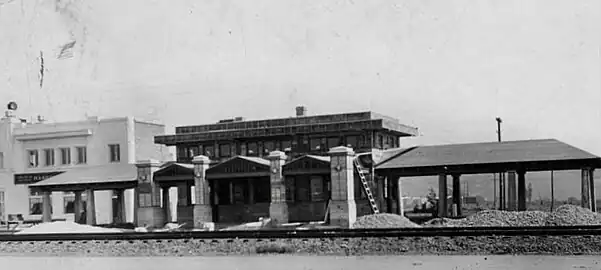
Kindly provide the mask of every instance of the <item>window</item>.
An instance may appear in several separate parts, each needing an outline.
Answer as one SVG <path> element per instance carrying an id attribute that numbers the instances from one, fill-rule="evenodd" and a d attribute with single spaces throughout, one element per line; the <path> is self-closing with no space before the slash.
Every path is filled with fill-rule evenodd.
<path id="1" fill-rule="evenodd" d="M 76 211 L 74 211 L 74 207 L 75 197 L 73 193 L 66 193 L 63 195 L 64 209 L 64 213 L 67 214 L 72 214 Z"/>
<path id="2" fill-rule="evenodd" d="M 28 153 L 28 157 L 29 167 L 31 168 L 35 168 L 39 166 L 39 155 L 38 150 L 29 150 Z"/>
<path id="3" fill-rule="evenodd" d="M 295 197 L 296 201 L 301 202 L 307 202 L 311 200 L 310 193 L 311 193 L 310 186 L 310 182 L 308 177 L 296 177 L 295 181 Z"/>
<path id="4" fill-rule="evenodd" d="M 33 190 L 30 194 L 29 201 L 29 214 L 32 215 L 42 215 L 43 213 L 43 194 L 40 192 L 33 192 Z M 53 212 L 52 205 L 52 194 L 50 197 L 50 207 L 51 213 Z"/>
<path id="5" fill-rule="evenodd" d="M 152 206 L 152 194 L 150 193 L 140 193 L 139 196 L 139 207 L 148 207 Z"/>
<path id="6" fill-rule="evenodd" d="M 321 139 L 317 138 L 312 138 L 310 141 L 310 146 L 311 150 L 320 150 L 321 148 Z"/>
<path id="7" fill-rule="evenodd" d="M 233 195 L 233 203 L 236 204 L 247 204 L 249 196 L 248 195 L 248 181 L 245 179 L 239 179 L 241 180 L 236 180 L 232 181 Z"/>
<path id="8" fill-rule="evenodd" d="M 120 162 L 120 145 L 118 144 L 110 144 L 109 147 L 110 158 L 110 162 Z"/>
<path id="9" fill-rule="evenodd" d="M 347 135 L 346 140 L 347 147 L 356 148 L 358 145 L 358 137 L 356 136 L 348 136 Z"/>
<path id="10" fill-rule="evenodd" d="M 335 147 L 340 146 L 340 138 L 336 137 L 331 137 L 327 139 L 327 147 L 330 149 Z"/>
<path id="11" fill-rule="evenodd" d="M 220 144 L 220 156 L 223 157 L 230 157 L 231 155 L 231 145 L 229 144 Z"/>
<path id="12" fill-rule="evenodd" d="M 311 187 L 310 185 L 311 191 L 311 201 L 323 201 L 327 199 L 326 197 L 326 193 L 324 190 L 324 181 L 323 177 L 319 176 L 312 176 L 311 179 Z"/>
<path id="13" fill-rule="evenodd" d="M 378 139 L 377 143 L 376 148 L 381 149 L 385 148 L 384 147 L 384 137 L 380 134 L 378 135 L 377 136 Z"/>
<path id="14" fill-rule="evenodd" d="M 271 189 L 270 180 L 268 179 L 252 179 L 253 183 L 254 201 L 256 203 L 269 203 L 271 200 Z"/>
<path id="15" fill-rule="evenodd" d="M 271 152 L 275 150 L 275 143 L 272 141 L 266 141 L 268 142 L 264 142 L 264 153 L 268 155 Z"/>
<path id="16" fill-rule="evenodd" d="M 183 146 L 177 146 L 177 159 L 178 161 L 185 160 L 187 158 L 187 154 L 188 148 Z"/>
<path id="17" fill-rule="evenodd" d="M 77 156 L 77 164 L 86 164 L 87 162 L 87 148 L 85 147 L 78 147 L 76 148 Z"/>
<path id="18" fill-rule="evenodd" d="M 0 152 L 0 169 L 4 169 L 4 156 L 3 152 Z"/>
<path id="19" fill-rule="evenodd" d="M 55 162 L 55 160 L 54 149 L 44 149 L 45 164 L 44 165 L 48 167 L 50 166 L 54 166 Z"/>
<path id="20" fill-rule="evenodd" d="M 259 154 L 258 151 L 258 146 L 256 142 L 251 142 L 247 144 L 247 150 L 248 156 L 257 156 Z"/>
<path id="21" fill-rule="evenodd" d="M 214 155 L 214 146 L 206 146 L 204 147 L 205 153 L 205 155 L 208 157 L 213 157 Z"/>
<path id="22" fill-rule="evenodd" d="M 66 165 L 71 164 L 71 149 L 69 148 L 60 148 L 60 159 L 61 165 Z"/>
<path id="23" fill-rule="evenodd" d="M 284 140 L 286 141 L 281 141 L 281 151 L 291 151 L 292 146 L 292 142 L 289 140 Z"/>

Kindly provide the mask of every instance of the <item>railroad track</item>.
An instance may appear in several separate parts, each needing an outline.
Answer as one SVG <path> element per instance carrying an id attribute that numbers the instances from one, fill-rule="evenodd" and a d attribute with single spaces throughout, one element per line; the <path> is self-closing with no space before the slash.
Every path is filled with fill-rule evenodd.
<path id="1" fill-rule="evenodd" d="M 341 229 L 319 230 L 272 230 L 250 231 L 218 231 L 210 232 L 202 231 L 156 232 L 140 233 L 136 232 L 116 233 L 79 233 L 57 234 L 22 234 L 0 235 L 0 242 L 51 241 L 87 241 L 136 240 L 165 240 L 188 239 L 263 239 L 302 238 L 306 239 L 317 238 L 325 239 L 346 238 L 373 238 L 384 237 L 388 238 L 417 237 L 444 237 L 485 236 L 564 236 L 601 235 L 601 226 L 591 226 L 521 227 L 456 227 L 438 228 L 434 227 L 420 228 L 376 229 Z"/>

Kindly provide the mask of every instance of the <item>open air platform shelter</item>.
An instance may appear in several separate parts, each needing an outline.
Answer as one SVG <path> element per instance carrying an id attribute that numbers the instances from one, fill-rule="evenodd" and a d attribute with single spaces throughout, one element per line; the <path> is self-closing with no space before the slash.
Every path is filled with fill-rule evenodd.
<path id="1" fill-rule="evenodd" d="M 75 196 L 74 205 L 74 218 L 75 222 L 92 225 L 96 225 L 96 212 L 94 191 L 112 190 L 117 196 L 116 212 L 114 223 L 126 223 L 127 204 L 125 200 L 125 194 L 126 190 L 136 190 L 138 185 L 137 178 L 137 169 L 135 164 L 110 164 L 112 165 L 91 166 L 87 167 L 75 168 L 58 175 L 30 185 L 30 189 L 38 190 L 42 192 L 43 196 L 42 201 L 42 222 L 49 222 L 52 220 L 51 211 L 51 193 L 56 191 L 63 192 L 74 192 Z M 137 208 L 134 203 L 131 207 L 132 217 L 136 216 L 135 212 Z"/>
<path id="2" fill-rule="evenodd" d="M 422 146 L 397 150 L 397 153 L 380 161 L 375 168 L 377 174 L 392 179 L 396 179 L 400 181 L 393 181 L 401 191 L 400 178 L 404 177 L 439 176 L 439 198 L 438 213 L 439 217 L 447 217 L 453 208 L 457 209 L 456 215 L 461 216 L 461 191 L 460 176 L 467 174 L 480 174 L 507 173 L 507 210 L 527 211 L 526 198 L 526 178 L 528 172 L 571 170 L 581 170 L 581 206 L 596 212 L 596 205 L 594 179 L 594 170 L 601 167 L 601 158 L 585 151 L 554 139 L 544 140 L 529 140 L 500 142 Z M 452 203 L 456 207 L 449 207 L 447 199 L 447 177 L 452 176 Z"/>

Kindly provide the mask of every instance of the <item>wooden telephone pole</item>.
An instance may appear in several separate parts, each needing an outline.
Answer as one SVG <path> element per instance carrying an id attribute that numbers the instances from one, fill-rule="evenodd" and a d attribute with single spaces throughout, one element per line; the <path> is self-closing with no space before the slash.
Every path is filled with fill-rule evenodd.
<path id="1" fill-rule="evenodd" d="M 505 187 L 505 177 L 504 172 L 500 172 L 499 175 L 499 210 L 505 210 L 506 202 L 506 201 L 505 194 L 506 196 Z M 502 142 L 501 133 L 501 126 L 502 120 L 499 116 L 496 119 L 497 124 L 497 128 L 498 142 Z"/>

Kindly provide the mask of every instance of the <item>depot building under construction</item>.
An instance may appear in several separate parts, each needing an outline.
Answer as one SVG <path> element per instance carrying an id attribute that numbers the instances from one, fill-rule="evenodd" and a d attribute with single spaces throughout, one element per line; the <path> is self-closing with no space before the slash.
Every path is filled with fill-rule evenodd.
<path id="1" fill-rule="evenodd" d="M 257 221 L 259 217 L 269 217 L 279 222 L 312 221 L 328 219 L 331 224 L 346 227 L 351 226 L 357 216 L 382 212 L 403 214 L 403 207 L 401 177 L 439 175 L 439 198 L 447 198 L 447 178 L 451 177 L 453 190 L 452 201 L 439 200 L 438 216 L 461 215 L 460 175 L 465 174 L 508 172 L 508 207 L 513 210 L 525 210 L 525 181 L 527 172 L 547 170 L 583 170 L 581 179 L 583 206 L 595 210 L 593 171 L 601 166 L 601 158 L 556 140 L 539 140 L 412 147 L 401 147 L 403 137 L 417 136 L 417 128 L 401 124 L 398 119 L 371 112 L 308 116 L 304 107 L 298 107 L 296 117 L 248 121 L 239 117 L 214 124 L 177 127 L 176 134 L 155 136 L 155 144 L 177 147 L 177 160 L 173 162 L 141 161 L 131 165 L 136 176 L 113 176 L 111 181 L 91 181 L 85 177 L 71 177 L 68 172 L 29 186 L 43 193 L 55 191 L 75 191 L 77 204 L 78 193 L 109 189 L 118 190 L 135 189 L 134 222 L 139 226 L 160 226 L 169 221 L 184 223 L 189 227 L 201 227 L 210 222 L 229 224 Z M 95 211 L 93 203 L 85 205 L 88 216 Z M 51 220 L 49 211 L 44 211 L 44 220 Z M 87 223 L 94 224 L 94 219 L 88 219 Z M 126 207 L 124 203 L 117 207 Z"/>

